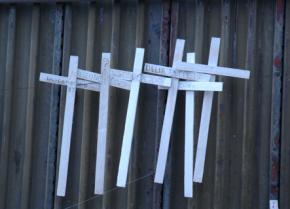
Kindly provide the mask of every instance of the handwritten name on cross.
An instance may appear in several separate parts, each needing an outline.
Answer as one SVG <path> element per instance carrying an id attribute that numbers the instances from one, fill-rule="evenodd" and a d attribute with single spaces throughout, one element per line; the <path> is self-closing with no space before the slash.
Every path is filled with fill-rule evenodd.
<path id="1" fill-rule="evenodd" d="M 177 39 L 176 44 L 172 68 L 156 65 L 146 63 L 144 69 L 145 73 L 146 72 L 172 77 L 172 80 L 176 82 L 169 88 L 165 112 L 164 120 L 162 130 L 159 150 L 156 170 L 154 182 L 159 183 L 163 183 L 167 157 L 168 153 L 169 143 L 172 125 L 177 94 L 177 92 L 182 83 L 187 83 L 189 82 L 199 87 L 195 89 L 184 89 L 182 90 L 201 91 L 222 91 L 222 83 L 212 82 L 202 82 L 206 80 L 211 76 L 205 74 L 193 72 L 181 72 L 175 69 L 178 62 L 182 61 L 182 57 L 184 45 L 184 40 Z M 186 196 L 192 196 L 192 192 L 190 190 L 188 185 L 185 189 Z M 194 152 L 187 149 L 186 158 L 192 161 L 191 157 L 189 152 Z M 179 81 L 179 79 L 192 80 L 190 81 Z M 193 126 L 193 120 L 192 124 L 188 124 L 187 128 L 189 128 L 189 126 Z M 186 172 L 186 178 L 188 182 L 188 172 Z M 194 82 L 194 80 L 198 80 L 198 82 Z M 191 185 L 192 183 L 192 175 L 191 177 Z M 185 132 L 189 132 L 187 129 Z M 192 96 L 191 99 L 192 102 Z M 193 140 L 193 138 L 190 139 Z"/>
<path id="2" fill-rule="evenodd" d="M 171 84 L 171 79 L 169 78 L 158 76 L 142 74 L 142 70 L 144 53 L 144 49 L 137 48 L 134 63 L 133 72 L 125 71 L 111 68 L 109 63 L 106 68 L 110 75 L 102 78 L 99 74 L 83 70 L 79 70 L 78 77 L 88 81 L 95 82 L 97 83 L 106 80 L 110 80 L 109 85 L 126 90 L 130 90 L 128 109 L 125 126 L 121 155 L 120 166 L 117 185 L 120 186 L 125 186 L 127 176 L 130 153 L 136 112 L 140 82 L 150 84 L 160 85 L 168 88 Z M 106 149 L 106 139 L 108 112 L 103 110 L 109 106 L 107 98 L 103 104 L 100 100 L 99 119 L 102 123 L 99 122 L 98 133 L 97 158 L 96 165 L 95 188 L 95 194 L 103 194 L 104 190 L 105 151 Z M 106 54 L 106 62 L 110 63 L 110 54 Z M 101 94 L 99 98 L 108 97 Z M 108 92 L 105 90 L 100 92 Z"/>
<path id="3" fill-rule="evenodd" d="M 74 107 L 75 101 L 76 88 L 79 87 L 84 88 L 88 88 L 92 87 L 92 90 L 98 91 L 100 87 L 96 86 L 92 86 L 88 87 L 87 85 L 79 85 L 85 83 L 85 81 L 81 81 L 77 79 L 78 60 L 78 56 L 70 56 L 68 75 L 68 77 L 61 76 L 43 73 L 40 74 L 40 81 L 46 82 L 54 84 L 63 85 L 67 86 L 66 97 L 63 128 L 61 147 L 58 178 L 57 192 L 57 196 L 65 196 L 67 178 L 68 168 L 69 156 L 71 140 L 72 127 Z"/>
<path id="4" fill-rule="evenodd" d="M 142 69 L 144 54 L 144 49 L 137 48 L 136 52 L 135 57 L 133 72 L 123 71 L 112 69 L 111 73 L 115 75 L 119 78 L 120 77 L 129 81 L 131 85 L 130 92 L 126 118 L 125 123 L 125 128 L 123 137 L 119 167 L 117 179 L 117 187 L 125 187 L 127 179 L 128 173 L 129 161 L 131 150 L 135 120 L 135 118 L 137 107 L 139 91 L 140 83 L 144 83 L 148 84 L 161 86 L 165 88 L 169 88 L 172 82 L 170 78 L 151 75 L 145 74 L 142 73 Z M 192 82 L 182 82 L 179 88 L 186 89 L 195 90 L 201 87 Z M 217 88 L 221 90 L 223 85 L 218 84 L 213 87 L 208 88 Z"/>
<path id="5" fill-rule="evenodd" d="M 197 149 L 195 165 L 193 181 L 197 182 L 202 182 L 203 177 L 205 160 L 208 137 L 209 128 L 211 112 L 213 99 L 213 92 L 205 92 L 204 95 L 202 107 L 201 120 L 199 132 Z M 200 73 L 204 73 L 211 74 L 209 81 L 215 81 L 215 75 L 225 76 L 237 78 L 250 79 L 250 71 L 246 70 L 237 69 L 224 67 L 217 67 L 218 59 L 218 54 L 219 50 L 217 50 L 215 54 L 209 56 L 209 60 L 208 65 L 197 64 L 182 62 L 177 63 L 176 69 L 183 71 L 188 71 Z M 211 44 L 211 47 L 215 47 L 215 45 L 219 45 L 220 40 L 214 37 Z"/>
<path id="6" fill-rule="evenodd" d="M 61 150 L 60 157 L 58 178 L 57 191 L 57 196 L 65 196 L 66 189 L 69 158 L 71 139 L 72 128 L 74 107 L 75 99 L 75 94 L 76 88 L 86 89 L 84 90 L 100 91 L 100 105 L 108 102 L 108 82 L 107 84 L 108 71 L 107 69 L 109 64 L 108 53 L 102 53 L 102 59 L 101 70 L 102 74 L 93 73 L 91 72 L 78 69 L 78 57 L 74 56 L 70 56 L 69 72 L 69 76 L 67 77 L 44 73 L 40 73 L 40 81 L 54 84 L 63 85 L 67 86 L 66 102 L 65 104 L 64 123 L 62 137 Z M 103 116 L 107 114 L 107 108 L 104 104 L 100 109 L 100 113 L 99 120 L 101 115 Z M 92 73 L 94 78 L 94 82 L 90 82 L 82 79 L 92 75 Z M 101 132 L 99 138 L 102 138 L 106 131 Z M 113 85 L 118 86 L 123 84 L 120 84 L 113 81 Z M 104 121 L 103 126 L 106 126 L 105 120 L 107 118 L 103 117 Z M 100 127 L 99 129 L 105 130 Z M 101 168 L 100 173 L 102 174 Z"/>
<path id="7" fill-rule="evenodd" d="M 249 79 L 250 72 L 245 70 L 227 68 L 225 67 L 216 67 L 218 60 L 218 55 L 220 39 L 218 38 L 213 38 L 211 44 L 210 54 L 209 59 L 209 65 L 205 65 L 189 63 L 178 61 L 175 66 L 175 68 L 164 67 L 156 65 L 149 64 L 145 63 L 145 72 L 150 72 L 155 74 L 164 75 L 170 76 L 183 79 L 196 80 L 214 81 L 214 75 L 221 75 L 225 76 Z M 202 176 L 204 168 L 204 163 L 208 133 L 212 103 L 213 96 L 213 92 L 205 91 L 204 97 L 202 111 L 201 123 L 199 132 L 197 152 L 196 158 L 196 162 L 194 172 L 194 181 L 198 182 L 202 182 Z M 158 170 L 158 166 L 156 170 L 156 176 L 159 172 L 159 178 L 154 177 L 157 183 L 162 183 L 164 175 L 164 170 Z M 165 168 L 165 165 L 167 156 L 163 156 L 163 158 L 158 158 L 160 164 Z M 166 151 L 163 155 L 167 155 Z M 207 75 L 212 73 L 213 75 Z"/>

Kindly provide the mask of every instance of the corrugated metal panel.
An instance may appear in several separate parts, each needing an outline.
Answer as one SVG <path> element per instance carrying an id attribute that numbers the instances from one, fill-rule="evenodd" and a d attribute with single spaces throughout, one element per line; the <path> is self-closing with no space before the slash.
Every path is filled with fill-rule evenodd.
<path id="1" fill-rule="evenodd" d="M 105 208 L 109 209 L 122 208 L 158 209 L 193 208 L 205 209 L 210 208 L 225 208 L 246 209 L 267 208 L 269 198 L 280 198 L 280 208 L 289 208 L 290 183 L 289 128 L 288 62 L 289 54 L 289 3 L 282 1 L 226 1 L 209 0 L 207 1 L 174 1 L 170 2 L 152 1 L 123 1 L 112 4 L 111 1 L 85 2 L 5 4 L 0 5 L 0 109 L 0 208 Z M 70 160 L 67 193 L 65 198 L 55 197 L 56 175 L 60 147 L 66 88 L 38 82 L 39 72 L 67 75 L 69 54 L 80 56 L 79 67 L 99 72 L 101 52 L 111 52 L 113 67 L 129 70 L 133 63 L 135 47 L 145 47 L 145 62 L 167 65 L 171 63 L 176 38 L 186 38 L 186 52 L 197 52 L 197 63 L 207 63 L 210 40 L 212 36 L 221 37 L 221 49 L 219 65 L 231 67 L 245 68 L 251 70 L 251 79 L 247 81 L 230 78 L 218 78 L 225 83 L 223 92 L 215 95 L 207 153 L 204 184 L 194 184 L 194 197 L 190 199 L 183 198 L 184 100 L 184 93 L 179 93 L 175 115 L 168 163 L 164 186 L 153 184 L 153 176 L 158 149 L 166 98 L 167 93 L 152 86 L 142 85 L 138 108 L 129 178 L 129 186 L 125 189 L 115 188 L 116 178 L 128 98 L 128 92 L 111 88 L 108 147 L 107 152 L 106 185 L 106 194 L 102 196 L 93 196 L 96 147 L 96 131 L 98 115 L 98 94 L 81 90 L 77 91 Z M 198 131 L 202 94 L 197 93 L 196 129 Z"/>

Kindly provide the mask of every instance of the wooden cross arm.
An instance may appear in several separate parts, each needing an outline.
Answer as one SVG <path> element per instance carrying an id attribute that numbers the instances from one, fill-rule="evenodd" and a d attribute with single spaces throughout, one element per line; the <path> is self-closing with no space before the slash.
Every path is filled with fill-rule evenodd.
<path id="1" fill-rule="evenodd" d="M 170 87 L 171 85 L 171 79 L 166 77 L 151 75 L 145 74 L 141 73 L 143 74 L 140 74 L 140 82 L 143 83 L 149 84 L 162 86 L 165 87 Z M 132 81 L 133 79 L 133 73 L 129 71 L 123 71 L 116 69 L 111 69 L 110 73 L 112 77 L 126 79 L 124 80 Z"/>
<path id="2" fill-rule="evenodd" d="M 233 77 L 247 79 L 251 78 L 250 77 L 250 71 L 246 70 L 238 69 L 223 67 L 213 66 L 201 64 L 196 64 L 184 62 L 177 62 L 175 66 L 177 70 L 186 71 L 186 72 L 191 71 L 198 73 L 203 73 L 217 75 Z"/>
<path id="3" fill-rule="evenodd" d="M 167 67 L 153 64 L 145 63 L 144 70 L 144 72 L 170 77 L 181 79 L 191 80 L 196 81 L 207 81 L 210 79 L 210 75 L 201 73 L 193 72 L 187 72 L 177 70 L 171 67 Z"/>
<path id="4" fill-rule="evenodd" d="M 179 84 L 178 89 L 181 90 L 202 91 L 222 91 L 223 89 L 223 83 L 221 82 L 205 82 L 199 81 L 201 82 L 189 81 L 180 81 Z M 160 76 L 151 75 L 145 74 L 141 74 L 140 81 L 142 83 L 151 84 L 161 86 L 167 88 L 171 87 L 171 78 L 168 78 Z M 115 79 L 119 78 L 119 80 L 124 79 L 130 81 L 134 78 L 132 72 L 127 71 L 123 71 L 115 69 L 111 69 L 111 79 Z M 204 78 L 208 77 L 210 76 L 205 74 L 201 76 Z M 171 67 L 170 71 L 174 70 Z"/>
<path id="5" fill-rule="evenodd" d="M 223 89 L 223 82 L 206 82 L 188 81 L 180 81 L 179 83 L 178 90 L 193 91 L 222 91 Z"/>
<path id="6" fill-rule="evenodd" d="M 78 69 L 78 78 L 80 78 L 89 81 L 97 83 L 101 83 L 101 74 L 93 72 L 80 69 Z M 120 78 L 123 78 L 120 76 L 115 76 L 111 75 L 111 70 L 110 73 L 110 85 L 115 87 L 123 89 L 130 90 L 131 86 L 131 82 L 128 81 Z M 124 74 L 123 71 L 122 73 Z"/>
<path id="7" fill-rule="evenodd" d="M 40 75 L 39 80 L 43 82 L 60 85 L 67 86 L 69 86 L 70 85 L 67 77 L 56 75 L 44 73 L 40 73 Z M 77 82 L 76 87 L 82 89 L 94 91 L 99 92 L 100 90 L 100 84 L 96 83 L 93 83 L 88 81 L 77 79 Z"/>

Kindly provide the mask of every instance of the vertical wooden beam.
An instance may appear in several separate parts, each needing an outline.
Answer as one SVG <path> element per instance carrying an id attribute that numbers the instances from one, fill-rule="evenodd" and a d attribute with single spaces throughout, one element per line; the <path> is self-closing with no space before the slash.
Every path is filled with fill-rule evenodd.
<path id="1" fill-rule="evenodd" d="M 99 111 L 98 130 L 97 153 L 96 161 L 95 180 L 95 194 L 103 194 L 104 190 L 105 167 L 106 161 L 106 154 L 107 132 L 108 121 L 109 99 L 109 83 L 110 79 L 109 76 L 111 54 L 109 53 L 103 53 L 102 56 L 101 68 L 102 80 L 100 91 Z"/>
<path id="2" fill-rule="evenodd" d="M 5 82 L 4 87 L 5 91 L 4 96 L 3 119 L 3 127 L 1 127 L 3 131 L 2 133 L 1 140 L 0 165 L 1 169 L 0 170 L 0 208 L 5 208 L 7 199 L 6 198 L 7 181 L 8 167 L 8 156 L 10 133 L 11 119 L 12 103 L 12 99 L 13 73 L 14 48 L 15 47 L 16 15 L 16 11 L 15 7 L 9 8 L 7 31 L 7 41 L 6 52 L 5 75 Z"/>
<path id="3" fill-rule="evenodd" d="M 193 195 L 193 183 L 192 179 L 193 177 L 193 173 L 194 143 L 194 123 L 195 99 L 195 95 L 194 91 L 186 91 L 185 112 L 185 129 L 184 158 L 184 196 L 187 197 L 192 197 Z M 195 53 L 187 53 L 187 62 L 191 63 L 195 63 Z"/>
<path id="4" fill-rule="evenodd" d="M 165 113 L 162 130 L 160 142 L 160 144 L 158 156 L 155 177 L 154 182 L 159 183 L 163 183 L 168 153 L 170 138 L 174 114 L 178 88 L 179 79 L 173 78 L 172 77 L 172 81 L 171 86 L 168 91 L 168 95 L 166 105 Z M 175 68 L 175 63 L 182 60 L 185 41 L 183 40 L 177 39 L 175 49 L 173 61 L 173 68 Z"/>
<path id="5" fill-rule="evenodd" d="M 243 125 L 242 164 L 242 173 L 241 204 L 240 208 L 249 208 L 253 206 L 254 198 L 249 193 L 253 187 L 253 177 L 254 173 L 252 172 L 253 156 L 253 149 L 256 128 L 255 124 L 249 124 L 249 121 L 253 121 L 255 117 L 253 114 L 253 108 L 255 104 L 255 97 L 256 97 L 254 85 L 255 79 L 255 69 L 256 65 L 255 61 L 256 55 L 256 38 L 257 16 L 257 0 L 249 0 L 248 3 L 248 17 L 247 40 L 246 59 L 245 68 L 251 70 L 252 75 L 252 79 L 248 82 L 246 80 L 245 86 L 244 105 L 245 107 L 244 112 Z"/>
<path id="6" fill-rule="evenodd" d="M 213 99 L 213 92 L 204 92 L 203 102 L 202 107 L 201 119 L 198 138 L 198 143 L 197 148 L 195 165 L 193 181 L 201 183 L 203 178 L 204 168 L 206 153 L 206 149 L 207 145 L 209 128 L 210 122 L 211 114 Z M 220 39 L 218 38 L 212 38 L 210 49 L 209 57 L 208 61 L 208 65 L 213 66 L 217 66 L 218 62 L 218 58 L 220 43 Z M 210 79 L 210 81 L 215 81 L 215 77 L 213 74 Z"/>
<path id="7" fill-rule="evenodd" d="M 131 88 L 130 92 L 126 118 L 125 125 L 125 129 L 124 131 L 122 147 L 120 160 L 118 172 L 117 182 L 117 186 L 121 187 L 125 187 L 127 179 L 128 171 L 129 161 L 131 150 L 133 135 L 134 126 L 135 122 L 138 100 L 140 84 L 140 76 L 142 72 L 143 61 L 144 57 L 144 49 L 138 48 L 136 50 L 134 65 L 133 70 L 133 79 L 131 84 Z"/>
<path id="8" fill-rule="evenodd" d="M 35 107 L 34 109 L 35 85 L 35 80 L 37 57 L 38 43 L 39 21 L 39 7 L 35 5 L 32 9 L 32 13 L 30 41 L 30 47 L 28 75 L 28 86 L 26 110 L 26 120 L 25 124 L 26 128 L 25 137 L 25 144 L 24 163 L 23 168 L 22 185 L 21 208 L 24 209 L 28 207 L 29 199 L 30 184 L 31 166 L 32 145 L 33 135 L 33 123 L 34 113 Z"/>
<path id="9" fill-rule="evenodd" d="M 58 178 L 57 192 L 57 196 L 65 196 L 67 180 L 68 169 L 70 149 L 72 129 L 73 119 L 74 106 L 75 102 L 76 88 L 76 84 L 78 64 L 78 57 L 74 56 L 70 56 L 69 69 L 69 73 L 68 77 L 69 83 L 67 87 L 66 100 L 64 118 L 61 149 L 60 160 Z"/>

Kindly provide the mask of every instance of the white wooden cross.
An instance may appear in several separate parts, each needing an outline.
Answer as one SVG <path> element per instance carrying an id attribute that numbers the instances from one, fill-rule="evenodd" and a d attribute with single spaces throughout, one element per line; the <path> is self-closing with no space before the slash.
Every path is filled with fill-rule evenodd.
<path id="1" fill-rule="evenodd" d="M 99 129 L 103 130 L 107 128 L 103 128 L 102 126 L 106 126 L 106 120 L 107 108 L 104 104 L 108 103 L 108 91 L 106 79 L 108 75 L 107 67 L 110 63 L 108 58 L 109 54 L 105 52 L 102 56 L 102 64 L 101 68 L 102 74 L 98 74 L 78 69 L 78 56 L 70 56 L 69 69 L 69 76 L 67 77 L 50 74 L 42 73 L 40 75 L 40 81 L 67 86 L 67 90 L 65 107 L 64 120 L 61 148 L 60 157 L 58 177 L 57 192 L 57 196 L 65 196 L 66 189 L 69 158 L 71 140 L 73 117 L 75 98 L 76 88 L 95 91 L 100 91 L 100 106 L 103 106 L 100 109 L 99 121 L 104 119 L 103 123 L 99 123 Z M 81 79 L 85 79 L 89 76 L 93 75 L 96 80 L 92 82 Z M 103 137 L 106 131 L 99 131 L 99 138 Z M 120 85 L 115 83 L 113 84 L 118 86 Z M 100 155 L 105 153 L 99 152 Z M 100 170 L 102 174 L 102 170 L 100 169 Z"/>
<path id="2" fill-rule="evenodd" d="M 97 155 L 96 165 L 95 190 L 95 194 L 102 194 L 104 189 L 105 161 L 105 153 L 107 129 L 108 113 L 109 85 L 115 86 L 121 88 L 130 88 L 128 82 L 118 79 L 111 78 L 109 83 L 110 56 L 110 53 L 102 53 L 101 70 L 101 74 L 91 72 L 79 69 L 77 65 L 78 61 L 78 57 L 74 56 L 70 56 L 69 77 L 60 76 L 51 74 L 41 73 L 40 76 L 40 81 L 56 84 L 68 86 L 65 108 L 64 125 L 62 139 L 60 158 L 57 189 L 57 196 L 65 196 L 67 180 L 67 175 L 69 160 L 69 156 L 71 139 L 75 94 L 75 88 L 79 88 L 87 90 L 100 91 L 99 117 L 98 130 Z"/>
<path id="3" fill-rule="evenodd" d="M 220 39 L 218 38 L 213 38 L 211 44 L 211 48 L 215 48 L 214 53 L 210 54 L 209 58 L 208 65 L 197 64 L 182 62 L 177 63 L 176 69 L 186 72 L 187 71 L 201 73 L 206 73 L 211 74 L 209 81 L 215 81 L 215 75 L 225 76 L 238 78 L 249 79 L 250 75 L 250 71 L 246 70 L 237 69 L 224 67 L 217 67 L 218 61 L 218 55 L 219 51 Z M 213 92 L 205 92 L 203 101 L 200 126 L 199 132 L 197 149 L 195 165 L 193 181 L 201 183 L 203 178 L 205 159 L 208 136 L 210 120 L 213 98 Z"/>
<path id="4" fill-rule="evenodd" d="M 193 195 L 193 183 L 192 179 L 193 175 L 194 147 L 194 122 L 195 100 L 195 96 L 194 91 L 186 91 L 185 106 L 185 132 L 184 153 L 184 196 L 187 197 L 192 197 Z M 187 53 L 187 62 L 191 63 L 195 63 L 195 53 Z"/>
<path id="5" fill-rule="evenodd" d="M 161 138 L 158 156 L 155 177 L 154 181 L 157 183 L 163 183 L 167 157 L 168 153 L 169 143 L 172 125 L 176 100 L 177 93 L 178 89 L 180 90 L 203 91 L 222 91 L 222 83 L 214 82 L 208 82 L 208 78 L 210 78 L 210 75 L 200 73 L 192 72 L 185 72 L 176 70 L 176 64 L 182 61 L 183 51 L 185 41 L 178 39 L 176 42 L 176 44 L 172 68 L 158 65 L 150 64 L 146 63 L 144 70 L 146 72 L 172 77 L 175 84 L 170 87 L 168 91 L 168 95 L 165 112 L 164 120 L 162 129 Z M 197 86 L 200 88 L 192 89 L 186 89 L 176 88 L 181 86 L 183 82 L 189 82 L 193 83 Z M 179 81 L 179 79 L 192 80 L 190 81 Z M 187 125 L 192 126 L 192 123 Z M 192 97 L 188 99 L 192 100 Z M 187 129 L 186 132 L 190 132 Z M 196 80 L 199 82 L 194 82 Z M 191 55 L 190 54 L 189 59 Z"/>
<path id="6" fill-rule="evenodd" d="M 77 80 L 78 57 L 74 56 L 70 56 L 68 77 L 61 76 L 42 73 L 40 75 L 40 81 L 67 86 L 66 99 L 64 117 L 64 123 L 63 127 L 61 147 L 59 167 L 57 193 L 58 196 L 64 196 L 65 194 L 67 178 L 68 166 L 70 148 L 73 117 L 74 108 L 75 100 L 76 88 L 79 84 L 83 84 L 85 82 Z M 87 87 L 86 85 L 82 85 L 82 87 Z"/>
<path id="7" fill-rule="evenodd" d="M 134 126 L 135 122 L 135 118 L 137 107 L 139 91 L 140 83 L 144 83 L 148 84 L 161 86 L 165 88 L 169 88 L 172 84 L 172 79 L 170 78 L 151 75 L 146 74 L 142 74 L 142 69 L 144 53 L 144 49 L 137 48 L 136 51 L 133 72 L 123 71 L 112 69 L 111 72 L 126 80 L 130 83 L 131 87 L 129 88 L 130 92 L 129 100 L 125 124 L 125 128 L 123 137 L 119 167 L 117 179 L 117 187 L 124 187 L 126 186 L 131 148 L 132 143 Z M 187 82 L 185 81 L 180 83 L 179 88 L 182 89 L 196 90 L 207 84 L 203 83 L 199 85 L 193 82 Z M 222 83 L 218 83 L 213 85 L 209 85 L 208 89 L 216 88 L 222 90 Z"/>
<path id="8" fill-rule="evenodd" d="M 165 67 L 157 65 L 145 64 L 145 72 L 148 72 L 161 75 L 164 75 L 181 79 L 203 81 L 209 81 L 215 83 L 213 78 L 210 74 L 222 75 L 226 76 L 244 78 L 249 78 L 249 71 L 242 70 L 238 69 L 233 69 L 222 67 L 218 67 L 214 68 L 214 66 L 217 66 L 220 41 L 220 38 L 213 38 L 211 43 L 209 61 L 209 65 L 205 65 L 190 63 L 182 62 L 181 59 L 176 62 L 174 67 Z M 197 151 L 196 162 L 200 162 L 203 157 L 205 155 L 208 132 L 209 123 L 212 103 L 212 98 L 213 94 L 212 90 L 205 90 L 202 112 L 201 123 L 199 134 L 198 144 Z M 161 140 L 158 157 L 156 172 L 154 181 L 157 183 L 163 183 L 164 173 L 165 169 L 168 150 L 169 140 L 171 128 L 164 128 L 164 124 L 166 121 L 164 120 L 162 132 L 165 132 L 166 137 L 165 138 L 161 136 Z M 195 169 L 194 176 L 199 176 L 195 173 L 200 173 L 201 170 L 203 174 L 204 160 L 203 163 L 196 163 Z M 189 186 L 185 186 L 185 196 L 191 196 L 191 190 Z M 193 126 L 193 121 L 190 121 L 191 124 L 187 124 L 185 128 Z M 186 134 L 193 130 L 186 129 Z M 187 179 L 190 174 L 185 174 L 188 176 L 184 177 Z M 187 138 L 191 137 L 189 134 L 185 137 Z M 185 150 L 189 152 L 191 156 L 191 150 Z M 193 177 L 195 181 L 198 181 L 197 178 Z M 188 102 L 193 101 L 187 98 Z M 163 140 L 167 143 L 162 143 Z M 170 113 L 173 115 L 173 111 Z M 187 112 L 186 115 L 190 115 Z M 172 123 L 172 120 L 169 122 Z M 165 116 L 166 118 L 166 111 Z"/>

